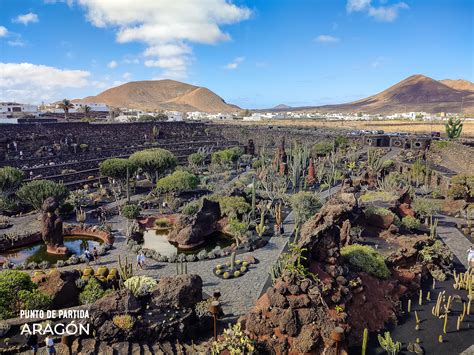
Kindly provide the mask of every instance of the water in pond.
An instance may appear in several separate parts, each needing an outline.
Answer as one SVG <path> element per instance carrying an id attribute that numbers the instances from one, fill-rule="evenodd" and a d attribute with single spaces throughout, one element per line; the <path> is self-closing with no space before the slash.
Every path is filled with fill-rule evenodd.
<path id="1" fill-rule="evenodd" d="M 0 260 L 7 259 L 14 263 L 31 262 L 35 262 L 39 263 L 45 260 L 51 263 L 55 263 L 59 260 L 67 260 L 72 254 L 81 255 L 87 249 L 91 250 L 95 247 L 97 247 L 103 242 L 96 239 L 84 237 L 76 237 L 73 236 L 64 238 L 64 244 L 68 249 L 70 253 L 67 255 L 56 255 L 47 253 L 46 246 L 43 242 L 40 242 L 19 248 L 3 252 L 0 253 Z"/>
<path id="2" fill-rule="evenodd" d="M 168 230 L 150 230 L 152 229 L 144 231 L 144 241 L 143 248 L 155 250 L 164 256 L 170 256 L 176 254 L 196 254 L 203 250 L 209 252 L 217 246 L 224 248 L 230 246 L 235 240 L 230 236 L 224 233 L 216 232 L 207 237 L 208 242 L 196 248 L 183 250 L 179 248 L 174 244 L 170 243 L 167 239 Z"/>

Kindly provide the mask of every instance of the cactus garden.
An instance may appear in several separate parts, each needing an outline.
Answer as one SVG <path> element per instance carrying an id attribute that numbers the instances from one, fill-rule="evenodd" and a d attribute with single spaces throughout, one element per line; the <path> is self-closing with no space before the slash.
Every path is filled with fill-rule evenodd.
<path id="1" fill-rule="evenodd" d="M 245 134 L 238 142 L 227 138 L 212 125 L 196 133 L 187 132 L 187 149 L 176 147 L 178 137 L 159 138 L 125 157 L 104 159 L 100 164 L 101 180 L 80 186 L 36 180 L 34 190 L 20 168 L 0 168 L 1 193 L 0 250 L 2 269 L 0 273 L 0 353 L 27 353 L 27 337 L 21 334 L 21 326 L 38 323 L 38 319 L 22 318 L 22 311 L 88 311 L 88 318 L 46 317 L 39 322 L 52 325 L 73 321 L 90 326 L 91 333 L 72 337 L 70 346 L 61 334 L 53 334 L 55 344 L 74 353 L 109 353 L 302 354 L 347 353 L 352 354 L 459 353 L 467 349 L 473 336 L 473 267 L 465 255 L 472 242 L 472 175 L 445 173 L 430 157 L 430 151 L 367 146 L 363 140 L 332 132 L 329 137 L 316 136 L 313 132 L 269 135 L 262 143 Z M 157 130 L 147 125 L 149 137 L 159 137 Z M 39 344 L 44 346 L 45 334 L 39 335 Z M 75 244 L 69 243 L 72 236 L 79 236 Z M 452 121 L 452 134 L 459 128 Z M 40 196 L 30 191 L 46 191 Z M 42 254 L 33 252 L 41 245 Z M 220 139 L 216 145 L 209 136 Z"/>

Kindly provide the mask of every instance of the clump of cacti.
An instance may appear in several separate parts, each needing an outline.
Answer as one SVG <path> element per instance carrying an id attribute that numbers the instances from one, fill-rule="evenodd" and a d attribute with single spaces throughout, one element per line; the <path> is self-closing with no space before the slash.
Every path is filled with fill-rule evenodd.
<path id="1" fill-rule="evenodd" d="M 185 261 L 180 261 L 176 262 L 176 274 L 179 275 L 183 275 L 187 274 L 187 262 Z"/>
<path id="2" fill-rule="evenodd" d="M 392 338 L 389 331 L 388 331 L 386 332 L 385 332 L 383 337 L 380 335 L 378 335 L 378 340 L 380 345 L 387 353 L 391 355 L 395 355 L 399 353 L 401 350 L 402 345 L 401 342 L 395 341 Z"/>
<path id="3" fill-rule="evenodd" d="M 462 132 L 463 127 L 463 123 L 459 117 L 455 118 L 454 117 L 450 117 L 445 125 L 446 133 L 449 139 L 454 139 L 459 138 Z"/>
<path id="4" fill-rule="evenodd" d="M 119 271 L 120 277 L 122 281 L 125 281 L 133 276 L 133 264 L 130 262 L 128 262 L 128 258 L 126 256 L 123 264 L 120 256 L 119 254 L 118 259 Z"/>

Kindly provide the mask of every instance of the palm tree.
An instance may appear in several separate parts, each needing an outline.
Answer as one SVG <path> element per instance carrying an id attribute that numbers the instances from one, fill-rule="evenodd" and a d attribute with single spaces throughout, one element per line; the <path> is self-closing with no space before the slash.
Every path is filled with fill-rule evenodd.
<path id="1" fill-rule="evenodd" d="M 92 110 L 90 106 L 86 105 L 83 105 L 81 109 L 84 114 L 84 117 L 87 118 L 88 118 L 88 115 L 91 111 Z"/>
<path id="2" fill-rule="evenodd" d="M 67 99 L 63 99 L 61 103 L 58 104 L 59 108 L 63 109 L 65 114 L 65 118 L 67 121 L 68 117 L 69 109 L 73 108 L 74 107 L 73 103 L 69 100 Z"/>

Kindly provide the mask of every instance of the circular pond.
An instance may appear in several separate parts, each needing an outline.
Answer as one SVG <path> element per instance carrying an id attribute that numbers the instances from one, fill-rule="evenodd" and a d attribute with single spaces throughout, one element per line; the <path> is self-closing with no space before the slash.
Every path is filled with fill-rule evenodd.
<path id="1" fill-rule="evenodd" d="M 26 263 L 33 262 L 39 263 L 45 260 L 53 264 L 60 260 L 66 260 L 73 254 L 80 256 L 87 249 L 91 250 L 95 247 L 97 247 L 102 244 L 102 241 L 93 238 L 80 236 L 69 236 L 64 238 L 64 245 L 69 249 L 69 254 L 65 255 L 59 255 L 47 253 L 46 249 L 46 245 L 42 242 L 35 243 L 30 245 L 6 251 L 0 253 L 0 261 L 7 259 L 16 264 L 26 262 Z"/>
<path id="2" fill-rule="evenodd" d="M 155 250 L 161 255 L 169 257 L 178 254 L 196 254 L 203 250 L 209 252 L 219 245 L 222 249 L 231 245 L 235 242 L 234 238 L 224 233 L 218 232 L 213 233 L 206 238 L 208 241 L 204 244 L 192 249 L 188 249 L 184 250 L 179 248 L 174 244 L 168 241 L 167 238 L 168 230 L 157 230 L 149 229 L 144 232 L 144 242 L 142 247 L 148 249 Z"/>

